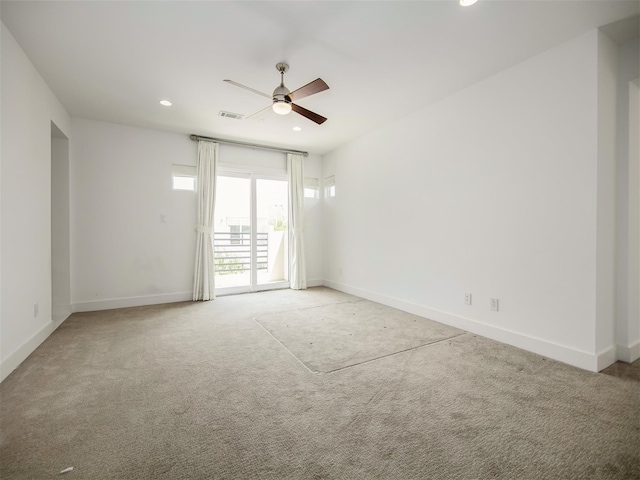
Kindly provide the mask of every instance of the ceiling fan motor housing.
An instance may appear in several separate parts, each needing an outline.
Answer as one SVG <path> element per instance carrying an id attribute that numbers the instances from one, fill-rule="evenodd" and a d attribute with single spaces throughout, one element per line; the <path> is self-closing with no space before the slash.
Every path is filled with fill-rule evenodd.
<path id="1" fill-rule="evenodd" d="M 280 85 L 274 90 L 273 95 L 273 101 L 276 102 L 282 102 L 291 103 L 291 101 L 289 97 L 288 96 L 290 92 L 284 85 Z"/>

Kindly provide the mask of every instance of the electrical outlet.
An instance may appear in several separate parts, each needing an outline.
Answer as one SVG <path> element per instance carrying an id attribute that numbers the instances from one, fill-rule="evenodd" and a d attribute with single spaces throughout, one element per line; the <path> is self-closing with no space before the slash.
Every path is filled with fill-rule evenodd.
<path id="1" fill-rule="evenodd" d="M 470 293 L 465 293 L 465 304 L 470 305 L 472 304 L 472 294 Z"/>
<path id="2" fill-rule="evenodd" d="M 499 300 L 496 298 L 491 298 L 490 301 L 490 307 L 492 311 L 499 311 Z"/>

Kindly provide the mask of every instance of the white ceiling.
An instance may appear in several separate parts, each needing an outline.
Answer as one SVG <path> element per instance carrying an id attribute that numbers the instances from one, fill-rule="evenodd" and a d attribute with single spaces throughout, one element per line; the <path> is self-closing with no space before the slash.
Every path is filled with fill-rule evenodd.
<path id="1" fill-rule="evenodd" d="M 462 8 L 456 0 L 401 2 L 403 1 L 187 2 L 116 2 L 2 1 L 1 18 L 71 116 L 152 128 L 254 142 L 324 153 L 390 121 L 410 113 L 586 31 L 639 13 L 640 3 L 636 0 L 562 1 L 544 0 L 480 1 L 472 7 Z M 268 110 L 254 120 L 234 120 L 217 116 L 221 110 L 249 115 L 270 104 L 268 99 L 222 82 L 228 78 L 270 94 L 280 81 L 275 64 L 285 60 L 291 67 L 284 81 L 291 91 L 321 76 L 331 89 L 299 101 L 300 105 L 329 118 L 320 126 L 294 113 L 281 117 Z M 170 108 L 159 106 L 161 98 L 174 102 Z M 301 132 L 292 132 L 293 125 L 303 127 Z"/>

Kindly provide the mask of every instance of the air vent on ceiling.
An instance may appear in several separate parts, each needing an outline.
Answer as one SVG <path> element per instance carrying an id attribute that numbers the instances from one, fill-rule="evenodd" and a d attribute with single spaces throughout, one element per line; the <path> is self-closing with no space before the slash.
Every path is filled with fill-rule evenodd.
<path id="1" fill-rule="evenodd" d="M 223 111 L 219 111 L 219 116 L 234 119 L 241 120 L 243 119 L 243 115 L 241 114 Z"/>

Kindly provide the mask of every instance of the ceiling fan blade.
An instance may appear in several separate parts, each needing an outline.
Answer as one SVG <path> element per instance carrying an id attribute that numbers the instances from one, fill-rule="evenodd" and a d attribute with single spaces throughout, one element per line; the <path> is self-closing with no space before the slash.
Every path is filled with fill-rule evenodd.
<path id="1" fill-rule="evenodd" d="M 321 79 L 319 78 L 315 80 L 292 92 L 288 95 L 291 101 L 296 101 L 300 99 L 325 90 L 329 89 L 329 86 Z"/>
<path id="2" fill-rule="evenodd" d="M 232 80 L 225 79 L 224 82 L 226 82 L 239 87 L 250 91 L 255 93 L 266 97 L 272 100 L 272 96 L 263 92 L 257 90 L 247 86 L 241 84 Z"/>
<path id="3" fill-rule="evenodd" d="M 328 119 L 318 114 L 292 103 L 291 105 L 293 111 L 311 120 L 320 125 Z"/>
<path id="4" fill-rule="evenodd" d="M 271 103 L 264 108 L 242 119 L 246 120 L 250 119 L 259 115 L 268 109 L 271 109 L 272 107 Z"/>

